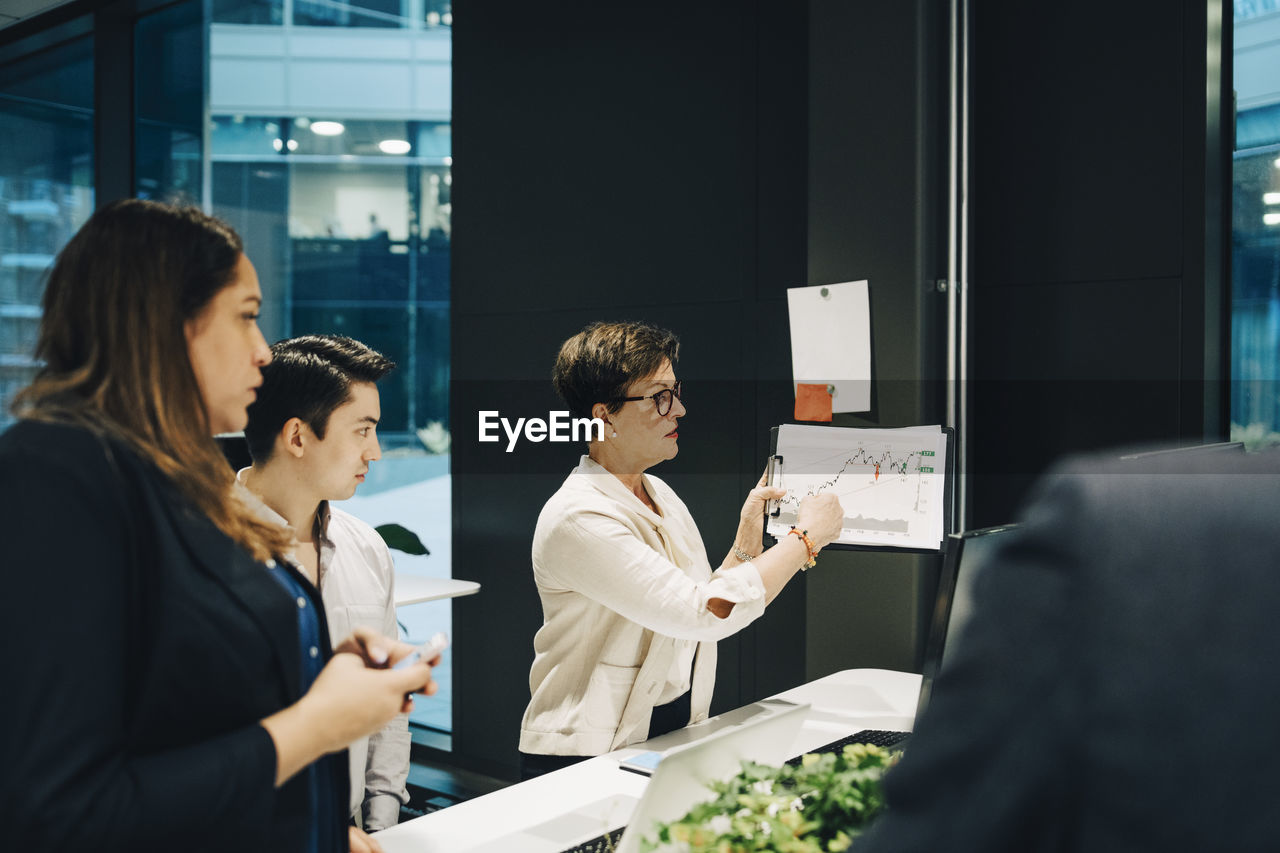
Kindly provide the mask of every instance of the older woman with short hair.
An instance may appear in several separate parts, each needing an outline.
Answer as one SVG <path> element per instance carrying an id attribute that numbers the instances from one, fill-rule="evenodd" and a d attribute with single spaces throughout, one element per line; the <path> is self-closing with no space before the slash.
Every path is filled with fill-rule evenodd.
<path id="1" fill-rule="evenodd" d="M 553 383 L 575 417 L 597 417 L 605 428 L 539 515 L 532 548 L 533 572 L 544 610 L 544 624 L 534 638 L 535 656 L 530 675 L 531 698 L 521 726 L 522 774 L 528 778 L 707 718 L 715 678 L 716 642 L 753 622 L 796 572 L 811 564 L 818 551 L 839 536 L 842 514 L 838 500 L 830 495 L 807 498 L 800 506 L 796 531 L 762 554 L 761 530 L 766 501 L 784 493 L 761 482 L 745 499 L 733 543 L 718 569 L 712 570 L 700 534 L 686 506 L 664 482 L 645 471 L 678 453 L 678 420 L 686 414 L 675 369 L 680 345 L 674 334 L 645 323 L 594 323 L 563 343 L 553 371 Z"/>

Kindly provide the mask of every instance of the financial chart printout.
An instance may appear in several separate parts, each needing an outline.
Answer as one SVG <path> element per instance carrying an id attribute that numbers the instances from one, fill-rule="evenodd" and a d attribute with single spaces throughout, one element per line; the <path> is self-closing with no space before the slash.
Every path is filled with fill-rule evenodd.
<path id="1" fill-rule="evenodd" d="M 847 545 L 935 550 L 943 546 L 946 512 L 947 435 L 937 426 L 878 429 L 783 425 L 778 428 L 777 444 L 769 482 L 787 491 L 767 520 L 767 532 L 776 537 L 785 536 L 796 521 L 799 502 L 808 495 L 835 494 L 843 507 L 843 529 L 838 542 Z"/>

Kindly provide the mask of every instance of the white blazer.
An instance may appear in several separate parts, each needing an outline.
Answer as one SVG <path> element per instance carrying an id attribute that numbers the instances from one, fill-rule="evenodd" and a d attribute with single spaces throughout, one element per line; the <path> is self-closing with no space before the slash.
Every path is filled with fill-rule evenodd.
<path id="1" fill-rule="evenodd" d="M 692 723 L 707 718 L 715 678 L 716 641 L 737 632 L 764 613 L 765 588 L 758 572 L 750 562 L 712 572 L 701 537 L 684 503 L 659 478 L 643 474 L 644 487 L 661 512 L 657 515 L 613 475 L 585 455 L 540 513 L 532 547 L 533 573 L 544 611 L 544 624 L 534 638 L 535 657 L 530 674 L 531 699 L 522 721 L 519 749 L 530 754 L 597 755 L 647 738 L 652 709 L 691 689 Z M 722 620 L 706 609 L 711 597 L 736 602 L 731 614 Z"/>

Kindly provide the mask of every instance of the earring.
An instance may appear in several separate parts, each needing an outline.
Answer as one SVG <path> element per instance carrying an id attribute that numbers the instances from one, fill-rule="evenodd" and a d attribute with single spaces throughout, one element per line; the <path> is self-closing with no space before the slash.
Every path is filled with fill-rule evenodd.
<path id="1" fill-rule="evenodd" d="M 616 438 L 618 437 L 618 432 L 617 434 L 616 430 L 611 433 L 611 437 Z"/>

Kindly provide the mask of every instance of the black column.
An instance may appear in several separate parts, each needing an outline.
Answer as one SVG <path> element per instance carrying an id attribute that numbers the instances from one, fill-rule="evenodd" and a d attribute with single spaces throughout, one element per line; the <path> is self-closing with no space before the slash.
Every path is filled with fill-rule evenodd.
<path id="1" fill-rule="evenodd" d="M 1192 442 L 1223 437 L 1224 322 L 1227 173 L 1221 161 L 1230 149 L 1216 140 L 1231 124 L 1221 119 L 1221 86 L 1231 82 L 1206 60 L 1225 30 L 1209 33 L 1206 23 L 1220 0 L 1154 0 L 1117 4 L 1094 0 L 1065 4 L 1033 4 L 1000 0 L 972 4 L 971 326 L 969 527 L 1009 522 L 1033 478 L 1063 452 L 1150 441 Z"/>

